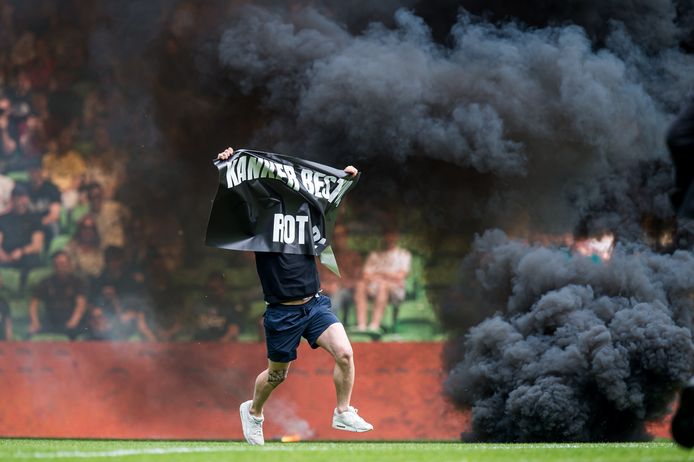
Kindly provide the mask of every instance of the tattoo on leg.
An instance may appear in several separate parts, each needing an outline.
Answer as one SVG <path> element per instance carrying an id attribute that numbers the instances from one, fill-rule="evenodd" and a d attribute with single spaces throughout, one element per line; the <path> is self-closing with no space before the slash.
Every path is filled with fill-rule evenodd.
<path id="1" fill-rule="evenodd" d="M 278 370 L 268 370 L 268 383 L 276 387 L 278 385 L 287 377 L 288 371 L 287 369 L 282 369 Z"/>

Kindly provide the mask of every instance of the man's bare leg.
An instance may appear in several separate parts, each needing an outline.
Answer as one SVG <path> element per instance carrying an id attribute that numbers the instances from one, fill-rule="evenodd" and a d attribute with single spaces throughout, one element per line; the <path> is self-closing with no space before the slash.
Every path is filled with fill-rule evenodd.
<path id="1" fill-rule="evenodd" d="M 374 308 L 371 322 L 368 327 L 373 330 L 378 330 L 380 327 L 387 303 L 388 302 L 389 290 L 388 283 L 382 282 L 378 285 L 378 289 L 374 304 Z"/>
<path id="2" fill-rule="evenodd" d="M 335 365 L 333 377 L 336 391 L 337 405 L 338 412 L 344 412 L 350 406 L 351 395 L 355 377 L 355 370 L 353 358 L 353 351 L 345 330 L 341 323 L 334 323 L 327 328 L 319 337 L 316 342 L 321 347 L 330 353 L 335 358 Z"/>
<path id="3" fill-rule="evenodd" d="M 367 319 L 368 303 L 366 287 L 366 281 L 360 279 L 355 286 L 355 293 L 354 298 L 356 311 L 357 327 L 360 330 L 365 330 L 367 325 Z"/>
<path id="4" fill-rule="evenodd" d="M 289 367 L 291 363 L 281 363 L 268 360 L 268 368 L 257 376 L 255 383 L 253 401 L 249 411 L 251 415 L 259 418 L 263 417 L 263 407 L 272 392 L 287 376 Z"/>

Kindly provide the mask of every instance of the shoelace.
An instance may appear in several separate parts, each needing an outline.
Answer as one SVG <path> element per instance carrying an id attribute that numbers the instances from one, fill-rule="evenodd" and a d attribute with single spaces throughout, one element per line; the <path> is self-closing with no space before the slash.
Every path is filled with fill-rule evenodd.
<path id="1" fill-rule="evenodd" d="M 357 423 L 362 422 L 363 420 L 358 414 L 358 409 L 355 408 L 350 406 L 347 411 L 351 411 L 355 414 L 354 415 L 347 418 L 352 424 L 353 425 Z"/>
<path id="2" fill-rule="evenodd" d="M 256 436 L 261 437 L 262 435 L 262 422 L 256 422 L 257 424 L 258 425 L 254 425 L 252 430 L 253 436 Z"/>

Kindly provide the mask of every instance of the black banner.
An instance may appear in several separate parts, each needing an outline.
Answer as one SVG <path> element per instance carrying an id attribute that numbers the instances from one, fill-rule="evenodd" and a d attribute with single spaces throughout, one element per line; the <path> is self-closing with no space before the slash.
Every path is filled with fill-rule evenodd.
<path id="1" fill-rule="evenodd" d="M 355 186 L 360 175 L 352 176 L 341 170 L 313 162 L 279 154 L 240 149 L 228 160 L 214 160 L 219 172 L 219 185 L 210 215 L 205 242 L 210 246 L 233 250 L 282 252 L 296 254 L 321 255 L 321 261 L 329 267 L 334 260 L 329 246 L 335 222 L 337 209 L 347 192 Z"/>

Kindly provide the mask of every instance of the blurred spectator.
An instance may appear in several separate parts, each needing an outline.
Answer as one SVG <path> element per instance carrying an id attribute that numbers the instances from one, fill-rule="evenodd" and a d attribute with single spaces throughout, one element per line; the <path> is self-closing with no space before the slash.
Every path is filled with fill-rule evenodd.
<path id="1" fill-rule="evenodd" d="M 11 115 L 12 107 L 9 97 L 0 94 L 0 160 L 8 164 L 12 164 L 18 155 L 17 128 Z"/>
<path id="2" fill-rule="evenodd" d="M 18 168 L 22 168 L 34 160 L 39 160 L 43 154 L 45 143 L 44 127 L 42 118 L 34 113 L 27 116 L 26 121 L 22 127 L 19 136 L 19 141 L 22 157 L 18 162 Z"/>
<path id="3" fill-rule="evenodd" d="M 193 335 L 193 341 L 216 341 L 227 342 L 236 340 L 245 322 L 246 316 L 246 307 L 239 303 L 233 303 L 227 293 L 226 285 L 222 274 L 215 272 L 208 276 L 205 286 L 205 293 L 200 301 L 194 308 L 194 323 L 195 331 Z"/>
<path id="4" fill-rule="evenodd" d="M 14 21 L 13 17 L 14 9 L 12 3 L 8 0 L 0 0 L 0 49 L 4 52 L 12 47 L 15 41 L 14 34 Z"/>
<path id="5" fill-rule="evenodd" d="M 61 129 L 56 143 L 54 143 L 50 150 L 43 158 L 43 169 L 47 177 L 57 186 L 61 193 L 63 207 L 71 209 L 77 205 L 78 199 L 78 190 L 86 170 L 86 165 L 82 155 L 73 148 L 75 125 L 73 122 Z"/>
<path id="6" fill-rule="evenodd" d="M 349 247 L 348 241 L 347 228 L 343 225 L 336 225 L 333 232 L 332 242 L 331 244 L 339 264 L 340 272 L 339 277 L 329 270 L 323 265 L 318 265 L 321 284 L 321 287 L 327 295 L 331 296 L 333 311 L 339 316 L 341 313 L 343 322 L 347 325 L 348 319 L 349 308 L 354 302 L 354 291 L 358 281 L 361 279 L 362 267 L 363 262 L 360 254 Z"/>
<path id="7" fill-rule="evenodd" d="M 0 297 L 0 340 L 13 340 L 13 327 L 11 315 L 10 311 L 10 307 L 7 301 L 4 297 Z M 3 281 L 0 277 L 0 289 L 3 285 Z"/>
<path id="8" fill-rule="evenodd" d="M 11 142 L 7 141 L 9 147 L 14 147 L 13 151 L 5 153 L 4 159 L 8 171 L 22 171 L 26 169 L 26 159 L 28 158 L 25 154 L 23 147 L 30 148 L 31 143 L 37 141 L 31 139 L 37 136 L 38 131 L 35 118 L 31 117 L 31 107 L 28 101 L 28 96 L 25 100 L 21 94 L 15 92 L 15 96 L 13 96 L 7 110 L 8 111 L 2 114 L 8 118 L 7 127 L 7 132 Z M 37 155 L 37 153 L 33 152 L 28 154 Z"/>
<path id="9" fill-rule="evenodd" d="M 76 275 L 83 278 L 97 277 L 101 274 L 104 268 L 104 253 L 100 244 L 100 240 L 96 224 L 92 216 L 88 214 L 79 221 L 75 235 L 65 248 L 65 252 L 70 256 L 73 266 Z"/>
<path id="10" fill-rule="evenodd" d="M 0 216 L 0 266 L 13 267 L 21 270 L 20 283 L 21 288 L 24 288 L 29 271 L 42 264 L 41 257 L 44 244 L 44 236 L 39 216 L 29 211 L 30 199 L 26 187 L 22 185 L 16 185 L 12 192 L 11 209 L 7 214 Z"/>
<path id="11" fill-rule="evenodd" d="M 103 199 L 110 200 L 114 198 L 118 189 L 125 178 L 125 169 L 127 162 L 127 157 L 123 152 L 117 149 L 112 145 L 109 133 L 105 126 L 100 125 L 95 128 L 93 150 L 87 161 L 86 181 L 90 183 L 95 183 L 101 185 L 103 192 Z"/>
<path id="12" fill-rule="evenodd" d="M 32 62 L 26 66 L 27 72 L 33 88 L 42 91 L 48 90 L 55 70 L 55 61 L 50 55 L 50 51 L 47 43 L 44 39 L 38 38 L 35 43 L 35 56 Z"/>
<path id="13" fill-rule="evenodd" d="M 106 340 L 120 340 L 128 338 L 138 332 L 145 340 L 155 341 L 156 337 L 147 324 L 143 310 L 143 287 L 136 273 L 127 268 L 125 251 L 121 248 L 112 246 L 106 248 L 104 257 L 105 265 L 103 272 L 96 278 L 91 281 L 89 300 L 91 305 L 89 319 L 90 332 L 93 339 Z"/>
<path id="14" fill-rule="evenodd" d="M 126 224 L 129 218 L 129 211 L 120 203 L 113 200 L 108 200 L 104 198 L 103 189 L 98 183 L 92 183 L 87 186 L 87 194 L 89 205 L 89 213 L 94 217 L 101 240 L 102 249 L 109 246 L 125 247 L 125 234 Z"/>
<path id="15" fill-rule="evenodd" d="M 37 159 L 30 163 L 28 172 L 29 174 L 29 181 L 27 188 L 30 200 L 29 207 L 30 211 L 40 216 L 46 240 L 46 248 L 53 237 L 59 234 L 60 230 L 61 196 L 57 187 L 49 180 L 45 178 L 40 161 Z"/>
<path id="16" fill-rule="evenodd" d="M 47 126 L 50 118 L 50 114 L 48 104 L 48 97 L 46 93 L 38 92 L 32 92 L 32 102 L 33 114 L 38 120 L 41 126 L 41 129 L 44 130 Z M 42 132 L 42 136 L 41 140 L 42 144 L 46 144 L 46 140 Z M 43 156 L 43 150 L 39 153 Z"/>
<path id="17" fill-rule="evenodd" d="M 13 106 L 19 106 L 22 112 L 28 115 L 31 111 L 31 107 L 32 99 L 31 95 L 32 85 L 31 81 L 27 72 L 20 69 L 16 75 L 16 79 L 13 83 L 11 97 Z"/>
<path id="18" fill-rule="evenodd" d="M 106 104 L 104 100 L 103 93 L 98 89 L 93 89 L 85 96 L 82 114 L 82 126 L 89 134 L 93 135 L 96 127 L 103 117 L 107 116 Z"/>
<path id="19" fill-rule="evenodd" d="M 29 31 L 25 31 L 15 42 L 11 52 L 11 61 L 13 68 L 18 69 L 23 67 L 33 60 L 35 57 L 35 37 L 33 33 Z"/>
<path id="20" fill-rule="evenodd" d="M 53 263 L 54 273 L 48 277 L 39 282 L 34 291 L 29 307 L 30 321 L 29 333 L 33 335 L 40 333 L 57 333 L 67 335 L 71 340 L 75 339 L 81 330 L 81 325 L 87 308 L 85 283 L 74 274 L 70 258 L 65 252 L 60 251 L 53 254 Z M 39 306 L 42 302 L 43 306 L 43 317 L 39 317 Z"/>
<path id="21" fill-rule="evenodd" d="M 5 175 L 4 172 L 5 170 L 3 162 L 0 162 L 0 216 L 10 211 L 11 207 L 12 197 L 12 192 L 15 186 L 15 181 L 10 177 Z"/>
<path id="22" fill-rule="evenodd" d="M 153 251 L 149 259 L 145 282 L 147 297 L 145 317 L 150 328 L 155 334 L 156 338 L 162 341 L 171 341 L 180 333 L 183 327 L 181 320 L 181 313 L 183 306 L 182 297 L 178 287 L 173 281 L 171 272 L 163 255 L 157 251 Z"/>
<path id="23" fill-rule="evenodd" d="M 368 330 L 379 330 L 385 308 L 389 301 L 400 304 L 405 298 L 405 281 L 410 271 L 411 265 L 411 255 L 409 251 L 398 247 L 399 234 L 395 231 L 388 231 L 384 237 L 385 250 L 378 252 L 371 252 L 367 258 L 363 271 L 363 276 L 356 286 L 355 297 L 357 316 L 357 326 L 359 330 L 367 330 L 367 320 L 368 298 L 374 298 L 374 306 L 371 321 L 368 326 Z"/>

